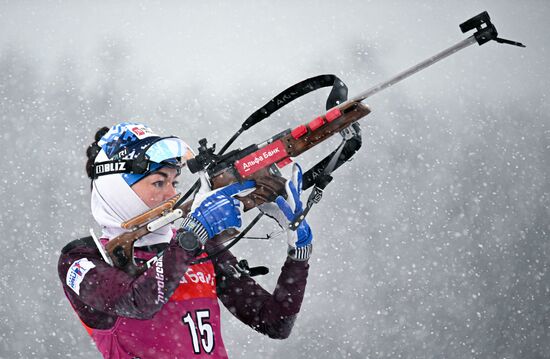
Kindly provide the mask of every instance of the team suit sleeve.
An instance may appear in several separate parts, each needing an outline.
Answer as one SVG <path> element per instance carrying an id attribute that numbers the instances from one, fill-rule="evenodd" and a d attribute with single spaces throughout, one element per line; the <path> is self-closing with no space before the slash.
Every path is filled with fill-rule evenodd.
<path id="1" fill-rule="evenodd" d="M 275 339 L 286 339 L 290 334 L 296 317 L 300 310 L 304 294 L 309 266 L 308 261 L 296 261 L 288 257 L 283 266 L 274 291 L 272 294 L 265 290 L 254 280 L 248 276 L 235 277 L 227 273 L 228 265 L 237 266 L 237 260 L 230 252 L 226 251 L 214 259 L 218 289 L 218 297 L 229 311 L 236 317 L 259 332 Z"/>
<path id="2" fill-rule="evenodd" d="M 76 248 L 61 255 L 58 265 L 58 271 L 66 294 L 77 311 L 91 314 L 95 311 L 99 311 L 105 314 L 140 319 L 148 319 L 158 312 L 175 290 L 188 267 L 188 263 L 193 259 L 192 255 L 181 248 L 174 239 L 173 239 L 159 260 L 140 275 L 133 277 L 121 270 L 111 266 L 102 260 L 96 248 Z M 71 287 L 66 279 L 70 273 L 73 263 L 83 258 L 85 258 L 95 266 L 86 272 L 77 290 Z M 97 323 L 102 327 L 106 323 Z"/>

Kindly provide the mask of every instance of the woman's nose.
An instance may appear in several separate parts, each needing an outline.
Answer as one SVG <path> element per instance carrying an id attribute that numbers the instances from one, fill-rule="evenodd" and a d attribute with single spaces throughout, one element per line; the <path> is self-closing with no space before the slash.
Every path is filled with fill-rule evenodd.
<path id="1" fill-rule="evenodd" d="M 164 200 L 166 200 L 174 196 L 177 192 L 175 187 L 171 185 L 167 186 L 166 185 L 166 190 L 164 194 Z"/>

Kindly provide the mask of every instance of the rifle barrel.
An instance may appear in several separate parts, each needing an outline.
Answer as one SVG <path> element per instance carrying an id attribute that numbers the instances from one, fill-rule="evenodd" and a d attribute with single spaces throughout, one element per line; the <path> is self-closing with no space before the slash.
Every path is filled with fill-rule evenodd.
<path id="1" fill-rule="evenodd" d="M 423 61 L 400 73 L 386 81 L 372 87 L 359 94 L 353 98 L 345 102 L 342 106 L 350 102 L 359 102 L 397 83 L 447 57 L 477 42 L 476 37 L 473 35 Z"/>

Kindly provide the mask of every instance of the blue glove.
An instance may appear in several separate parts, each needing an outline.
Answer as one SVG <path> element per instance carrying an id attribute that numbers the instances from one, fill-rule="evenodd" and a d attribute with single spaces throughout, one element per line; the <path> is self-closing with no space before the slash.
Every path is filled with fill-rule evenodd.
<path id="1" fill-rule="evenodd" d="M 185 230 L 195 233 L 202 245 L 209 239 L 227 229 L 240 227 L 242 223 L 241 218 L 241 209 L 242 203 L 233 197 L 236 195 L 240 195 L 244 196 L 254 190 L 255 181 L 246 181 L 242 183 L 234 183 L 225 187 L 206 193 L 198 193 L 195 197 L 190 212 L 183 222 L 181 227 Z"/>
<path id="2" fill-rule="evenodd" d="M 282 196 L 277 197 L 274 203 L 265 203 L 259 206 L 259 209 L 265 214 L 275 219 L 281 228 L 286 231 L 288 247 L 288 255 L 292 258 L 298 260 L 307 260 L 311 256 L 313 236 L 311 229 L 306 220 L 303 220 L 295 231 L 289 230 L 289 225 L 293 219 L 303 211 L 303 206 L 300 197 L 302 190 L 302 170 L 298 164 L 294 164 L 292 171 L 292 178 L 286 182 L 285 188 L 287 195 L 286 201 Z"/>

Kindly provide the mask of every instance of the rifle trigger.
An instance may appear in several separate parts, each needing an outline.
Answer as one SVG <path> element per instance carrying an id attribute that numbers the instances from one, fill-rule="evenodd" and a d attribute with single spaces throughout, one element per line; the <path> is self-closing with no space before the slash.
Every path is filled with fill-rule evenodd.
<path id="1" fill-rule="evenodd" d="M 344 139 L 346 141 L 347 141 L 351 139 L 357 135 L 357 132 L 353 126 L 349 126 L 340 131 L 340 133 Z"/>

